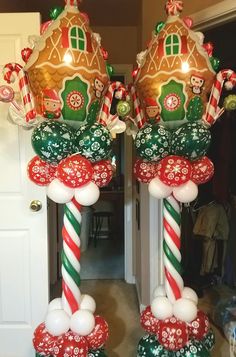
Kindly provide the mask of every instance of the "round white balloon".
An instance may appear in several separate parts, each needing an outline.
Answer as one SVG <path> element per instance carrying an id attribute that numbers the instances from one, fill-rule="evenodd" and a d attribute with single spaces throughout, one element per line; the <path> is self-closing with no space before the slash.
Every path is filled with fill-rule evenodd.
<path id="1" fill-rule="evenodd" d="M 69 330 L 70 324 L 70 318 L 68 314 L 63 310 L 53 310 L 48 313 L 45 320 L 45 326 L 47 330 L 51 335 L 56 336 L 60 336 L 60 335 L 65 333 Z"/>
<path id="2" fill-rule="evenodd" d="M 85 336 L 89 335 L 91 333 L 95 326 L 95 320 L 94 316 L 92 312 L 88 310 L 79 310 L 73 314 L 71 318 L 70 324 L 70 328 L 73 332 L 79 334 L 77 335 Z"/>
<path id="3" fill-rule="evenodd" d="M 55 310 L 61 310 L 62 308 L 62 299 L 60 298 L 56 298 L 50 302 L 48 306 L 48 312 Z"/>
<path id="4" fill-rule="evenodd" d="M 151 306 L 151 310 L 153 314 L 156 318 L 160 320 L 164 320 L 173 316 L 173 307 L 171 303 L 168 299 L 169 298 L 165 297 L 158 296 L 152 301 Z"/>
<path id="5" fill-rule="evenodd" d="M 198 297 L 195 291 L 192 289 L 188 287 L 184 287 L 183 291 L 182 292 L 182 298 L 188 299 L 193 301 L 197 306 L 198 303 Z"/>
<path id="6" fill-rule="evenodd" d="M 62 204 L 70 202 L 74 195 L 74 189 L 71 188 L 65 185 L 58 179 L 55 179 L 48 185 L 47 190 L 47 196 L 53 201 L 57 203 Z"/>
<path id="7" fill-rule="evenodd" d="M 198 186 L 192 181 L 190 180 L 184 184 L 177 187 L 174 187 L 173 192 L 174 197 L 180 202 L 183 203 L 187 203 L 191 202 L 197 198 L 198 192 Z"/>
<path id="8" fill-rule="evenodd" d="M 81 295 L 80 305 L 80 309 L 83 310 L 88 310 L 92 312 L 93 313 L 95 312 L 96 308 L 96 303 L 95 301 L 90 295 L 84 294 L 85 295 Z"/>
<path id="9" fill-rule="evenodd" d="M 164 184 L 162 181 L 160 181 L 158 177 L 155 177 L 155 178 L 151 180 L 148 186 L 148 188 L 150 195 L 158 199 L 161 199 L 169 197 L 171 195 L 173 188 Z"/>
<path id="10" fill-rule="evenodd" d="M 154 298 L 159 296 L 162 297 L 166 297 L 166 293 L 165 286 L 163 285 L 159 285 L 161 286 L 157 286 L 154 291 L 153 294 L 153 296 Z"/>
<path id="11" fill-rule="evenodd" d="M 94 204 L 98 201 L 100 195 L 100 191 L 98 187 L 95 183 L 91 182 L 80 187 L 75 189 L 75 198 L 77 201 L 79 203 L 84 206 L 90 206 Z"/>
<path id="12" fill-rule="evenodd" d="M 197 316 L 197 307 L 195 303 L 191 300 L 183 298 L 180 298 L 174 303 L 173 308 L 173 313 L 176 318 L 182 321 L 189 323 L 194 320 Z"/>

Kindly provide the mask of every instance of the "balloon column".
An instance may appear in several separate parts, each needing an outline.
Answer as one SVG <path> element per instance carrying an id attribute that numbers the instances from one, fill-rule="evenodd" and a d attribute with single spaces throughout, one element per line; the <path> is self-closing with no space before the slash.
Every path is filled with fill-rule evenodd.
<path id="1" fill-rule="evenodd" d="M 0 86 L 0 101 L 10 102 L 9 115 L 13 122 L 24 127 L 34 127 L 31 142 L 36 154 L 28 164 L 28 177 L 37 185 L 46 186 L 48 197 L 58 204 L 64 204 L 62 266 L 62 297 L 54 299 L 49 304 L 45 320 L 35 329 L 33 341 L 37 356 L 59 357 L 72 356 L 105 356 L 104 345 L 108 338 L 108 323 L 100 316 L 95 314 L 96 304 L 92 296 L 80 293 L 80 251 L 81 207 L 93 205 L 99 198 L 99 188 L 108 184 L 112 178 L 113 170 L 110 159 L 114 134 L 125 131 L 125 124 L 115 115 L 111 115 L 110 110 L 114 94 L 122 99 L 126 90 L 120 82 L 110 83 L 111 66 L 107 62 L 107 53 L 101 46 L 101 37 L 90 30 L 88 16 L 78 10 L 79 0 L 65 0 L 65 8 L 56 8 L 51 11 L 51 20 L 41 26 L 41 37 L 33 37 L 33 48 L 25 48 L 22 52 L 22 58 L 26 63 L 25 67 L 15 63 L 10 63 L 5 66 L 3 72 L 5 81 L 11 83 L 18 79 L 22 103 L 14 102 L 14 93 L 10 86 Z"/>
<path id="2" fill-rule="evenodd" d="M 182 0 L 170 0 L 166 1 L 167 22 L 158 23 L 147 49 L 137 56 L 138 67 L 134 73 L 134 82 L 131 90 L 136 124 L 138 131 L 134 141 L 138 157 L 133 168 L 138 181 L 148 184 L 150 194 L 157 199 L 164 199 L 163 222 L 164 286 L 158 286 L 154 292 L 154 298 L 149 306 L 141 313 L 141 325 L 149 335 L 140 340 L 137 356 L 209 356 L 214 343 L 214 335 L 210 329 L 208 317 L 197 308 L 198 298 L 193 290 L 183 285 L 181 261 L 180 242 L 181 222 L 180 207 L 181 203 L 188 203 L 197 198 L 199 185 L 209 181 L 214 173 L 214 165 L 206 155 L 211 141 L 210 127 L 225 110 L 217 107 L 225 80 L 227 89 L 231 89 L 236 83 L 236 74 L 230 70 L 223 70 L 216 74 L 219 61 L 212 56 L 213 44 L 204 42 L 204 34 L 191 30 L 192 20 L 187 17 L 182 20 L 179 16 L 183 8 Z"/>

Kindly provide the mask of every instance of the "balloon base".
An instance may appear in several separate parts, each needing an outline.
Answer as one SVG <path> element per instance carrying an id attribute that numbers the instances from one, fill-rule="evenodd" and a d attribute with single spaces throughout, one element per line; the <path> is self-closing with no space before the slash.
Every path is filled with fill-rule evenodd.
<path id="1" fill-rule="evenodd" d="M 88 355 L 86 356 L 93 357 L 105 357 L 109 356 L 107 355 L 105 350 L 101 348 L 102 349 L 93 350 L 89 350 Z M 35 352 L 35 357 L 54 357 L 53 355 L 49 355 L 45 356 L 45 354 L 42 354 Z"/>

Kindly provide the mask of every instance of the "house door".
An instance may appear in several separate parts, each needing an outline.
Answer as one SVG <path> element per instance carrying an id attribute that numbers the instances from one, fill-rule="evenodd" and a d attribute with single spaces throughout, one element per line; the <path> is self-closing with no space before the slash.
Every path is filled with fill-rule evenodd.
<path id="1" fill-rule="evenodd" d="M 48 303 L 48 262 L 47 239 L 47 202 L 44 188 L 38 187 L 28 180 L 26 172 L 27 163 L 34 155 L 30 145 L 31 131 L 23 129 L 7 121 L 7 104 L 0 103 L 0 242 L 0 357 L 34 357 L 34 351 L 32 345 L 32 335 L 36 325 L 43 321 Z M 38 35 L 40 27 L 40 14 L 31 13 L 27 14 L 0 14 L 0 66 L 10 62 L 21 62 L 20 55 L 22 48 L 27 47 L 29 35 Z M 30 208 L 30 202 L 36 199 L 42 202 L 42 209 L 34 213 Z M 3 78 L 0 74 L 0 85 L 5 85 Z"/>

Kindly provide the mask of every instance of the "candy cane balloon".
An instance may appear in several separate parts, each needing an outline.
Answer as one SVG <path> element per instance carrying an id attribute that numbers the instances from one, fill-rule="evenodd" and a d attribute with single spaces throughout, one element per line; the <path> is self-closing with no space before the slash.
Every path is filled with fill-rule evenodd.
<path id="1" fill-rule="evenodd" d="M 139 129 L 144 125 L 145 121 L 144 114 L 142 109 L 140 103 L 135 87 L 136 86 L 131 86 L 131 95 L 133 100 L 136 123 Z"/>
<path id="2" fill-rule="evenodd" d="M 104 100 L 100 114 L 99 118 L 99 122 L 105 126 L 107 126 L 109 119 L 112 101 L 114 94 L 116 90 L 121 92 L 121 96 L 125 93 L 125 89 L 122 83 L 117 81 L 118 82 L 112 82 L 109 86 L 106 95 L 105 94 Z"/>
<path id="3" fill-rule="evenodd" d="M 164 200 L 163 222 L 164 230 L 164 239 L 163 243 L 164 257 L 165 283 L 165 286 L 168 299 L 173 303 L 177 300 L 182 297 L 182 291 L 184 286 L 182 277 L 181 276 L 181 264 L 180 241 L 180 222 L 181 224 L 180 205 L 179 203 L 172 195 L 165 199 Z"/>
<path id="4" fill-rule="evenodd" d="M 19 82 L 19 86 L 26 115 L 26 121 L 28 122 L 36 117 L 36 112 L 33 98 L 30 92 L 29 87 L 29 82 L 27 74 L 23 69 L 22 66 L 16 63 L 9 63 L 4 66 L 3 72 L 4 78 L 4 80 L 8 83 L 14 83 L 17 75 Z"/>

